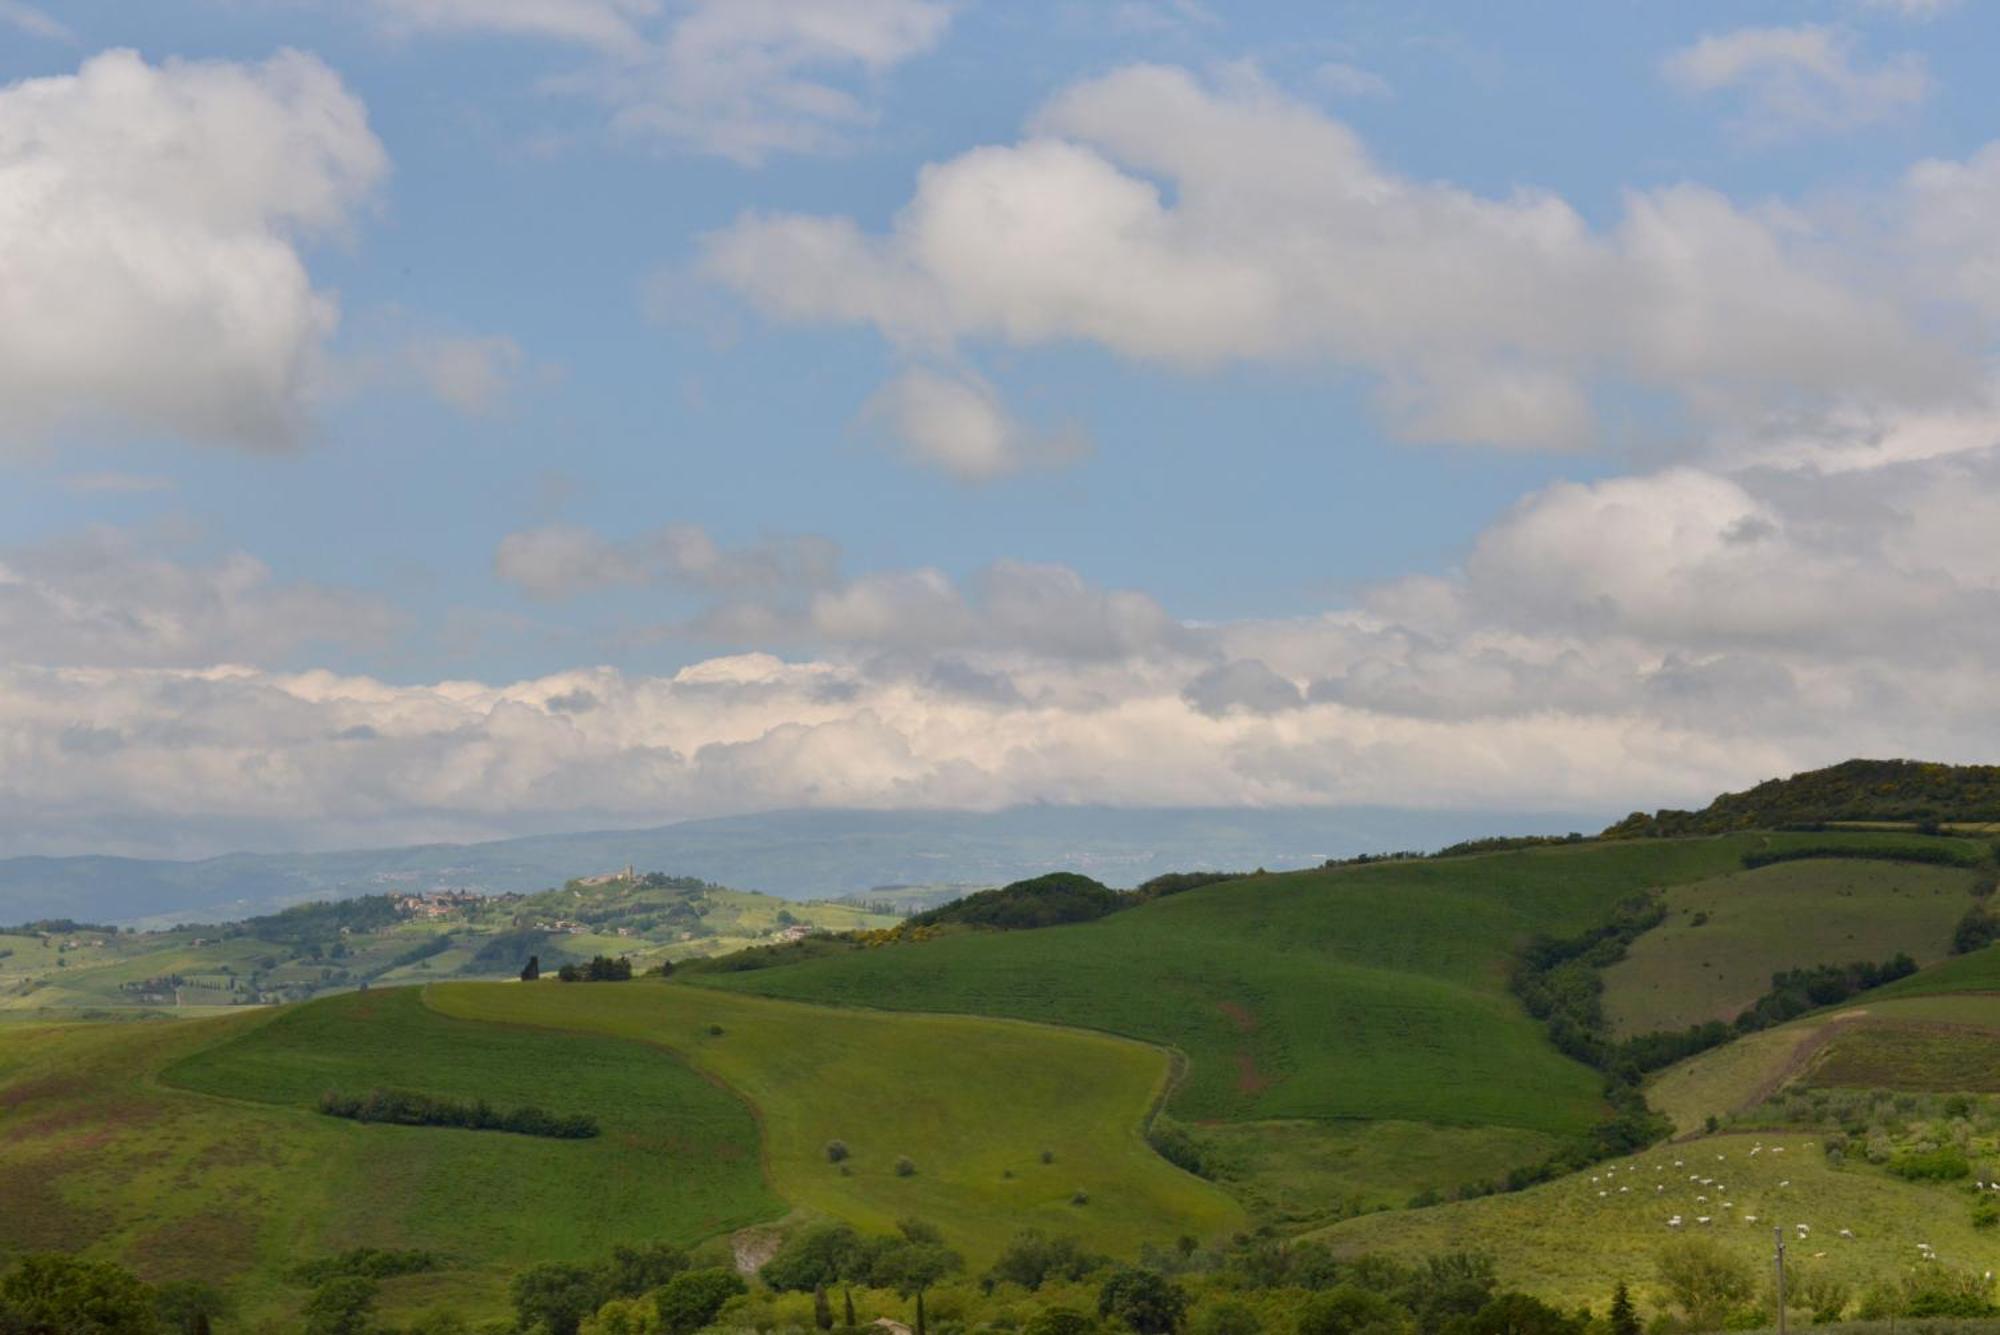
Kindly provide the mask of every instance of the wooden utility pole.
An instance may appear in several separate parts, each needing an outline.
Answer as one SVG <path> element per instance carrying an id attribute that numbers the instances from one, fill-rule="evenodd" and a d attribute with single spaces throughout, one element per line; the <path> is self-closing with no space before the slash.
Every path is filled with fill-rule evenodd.
<path id="1" fill-rule="evenodd" d="M 1782 1226 L 1774 1227 L 1775 1249 L 1775 1265 L 1776 1317 L 1777 1335 L 1786 1335 L 1786 1287 L 1784 1230 Z"/>

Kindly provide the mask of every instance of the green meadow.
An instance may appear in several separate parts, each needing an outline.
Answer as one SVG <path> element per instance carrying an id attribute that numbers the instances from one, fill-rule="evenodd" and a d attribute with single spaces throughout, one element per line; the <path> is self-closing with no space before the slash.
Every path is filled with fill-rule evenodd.
<path id="1" fill-rule="evenodd" d="M 1507 990 L 1507 966 L 1517 945 L 1536 933 L 1568 934 L 1600 920 L 1620 899 L 1653 886 L 1710 877 L 1737 865 L 1751 838 L 1583 845 L 1430 861 L 1404 861 L 1250 878 L 1197 889 L 1085 924 L 1014 933 L 966 933 L 751 972 L 700 975 L 701 986 L 846 1006 L 990 1014 L 1099 1028 L 1173 1046 L 1187 1055 L 1191 1069 L 1168 1106 L 1186 1121 L 1387 1119 L 1455 1126 L 1499 1126 L 1557 1135 L 1580 1133 L 1600 1116 L 1599 1076 L 1556 1052 Z"/>
<path id="2" fill-rule="evenodd" d="M 1822 1269 L 1859 1287 L 1874 1278 L 1899 1276 L 1917 1260 L 1916 1242 L 1930 1243 L 1944 1264 L 1980 1271 L 2000 1267 L 2000 1237 L 1974 1227 L 1964 1187 L 1907 1183 L 1865 1164 L 1830 1164 L 1817 1136 L 1779 1130 L 1722 1135 L 1662 1146 L 1517 1193 L 1425 1209 L 1367 1215 L 1310 1235 L 1349 1255 L 1373 1250 L 1408 1256 L 1465 1248 L 1493 1255 L 1503 1283 L 1564 1303 L 1591 1303 L 1601 1311 L 1612 1284 L 1624 1279 L 1640 1294 L 1652 1289 L 1657 1253 L 1672 1238 L 1696 1234 L 1715 1241 L 1763 1273 L 1769 1268 L 1774 1226 L 1786 1229 L 1791 1262 L 1798 1273 Z M 1806 1240 L 1797 1240 L 1796 1224 L 1809 1227 Z M 1678 1230 L 1667 1223 L 1677 1213 L 1684 1221 Z"/>
<path id="3" fill-rule="evenodd" d="M 1979 874 L 1965 869 L 1883 861 L 1819 859 L 1776 864 L 1671 887 L 1665 892 L 1668 919 L 1633 942 L 1625 959 L 1604 971 L 1606 1017 L 1617 1037 L 1734 1017 L 1770 988 L 1771 974 L 1789 969 L 1857 960 L 1880 961 L 1905 952 L 1923 966 L 1947 957 L 1955 924 L 1972 904 L 1969 893 Z"/>
<path id="4" fill-rule="evenodd" d="M 625 985 L 447 984 L 429 989 L 430 1004 L 447 1015 L 510 1026 L 613 1036 L 669 1050 L 745 1097 L 757 1109 L 770 1184 L 790 1205 L 884 1232 L 911 1215 L 932 1222 L 975 1263 L 990 1260 L 1023 1226 L 1067 1233 L 1112 1254 L 1132 1254 L 1142 1242 L 1165 1243 L 1184 1233 L 1204 1238 L 1241 1228 L 1245 1215 L 1221 1190 L 1161 1160 L 1144 1141 L 1143 1122 L 1171 1078 L 1169 1055 L 1157 1049 L 1104 1036 L 1000 1020 L 840 1011 L 647 980 Z M 845 1163 L 830 1163 L 825 1148 L 834 1139 L 849 1147 Z M 903 1157 L 914 1167 L 907 1176 L 895 1171 Z"/>

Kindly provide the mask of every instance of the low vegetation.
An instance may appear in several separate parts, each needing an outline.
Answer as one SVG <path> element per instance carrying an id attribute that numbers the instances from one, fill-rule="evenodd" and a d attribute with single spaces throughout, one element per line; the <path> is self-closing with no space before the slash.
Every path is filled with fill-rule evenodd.
<path id="1" fill-rule="evenodd" d="M 504 1132 L 555 1139 L 589 1139 L 601 1133 L 596 1117 L 584 1113 L 557 1115 L 533 1106 L 499 1109 L 484 1101 L 441 1098 L 411 1091 L 377 1089 L 358 1096 L 329 1091 L 321 1095 L 318 1107 L 323 1114 L 360 1122 Z"/>

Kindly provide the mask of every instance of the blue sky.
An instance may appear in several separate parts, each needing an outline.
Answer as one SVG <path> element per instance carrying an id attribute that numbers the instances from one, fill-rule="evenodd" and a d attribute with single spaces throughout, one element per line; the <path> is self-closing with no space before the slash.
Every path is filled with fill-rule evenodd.
<path id="1" fill-rule="evenodd" d="M 0 791 L 24 849 L 112 844 L 185 850 L 544 828 L 795 805 L 999 805 L 1016 801 L 1483 804 L 1678 801 L 1861 749 L 1978 758 L 2000 733 L 1974 687 L 2000 571 L 1979 535 L 1993 495 L 1987 358 L 1999 299 L 1983 211 L 2000 199 L 1992 8 L 1927 0 L 1808 4 L 1002 4 L 992 0 L 219 0 L 0 4 L 0 202 L 28 296 L 1 294 L 0 534 L 1 747 L 58 779 Z M 221 331 L 270 320 L 246 352 Z"/>

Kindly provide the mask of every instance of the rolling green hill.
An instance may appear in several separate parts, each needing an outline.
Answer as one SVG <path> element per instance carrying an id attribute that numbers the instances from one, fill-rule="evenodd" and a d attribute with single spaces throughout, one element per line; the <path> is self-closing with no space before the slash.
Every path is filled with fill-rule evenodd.
<path id="1" fill-rule="evenodd" d="M 1955 926 L 1973 902 L 1970 893 L 1986 873 L 1971 869 L 1853 859 L 1815 859 L 1779 863 L 1667 888 L 1667 919 L 1632 943 L 1625 958 L 1604 971 L 1604 1008 L 1615 1037 L 1683 1027 L 1713 1019 L 1732 1020 L 1768 989 L 1772 975 L 1785 970 L 1862 959 L 1876 961 L 1904 952 L 1923 965 L 1947 956 Z"/>
<path id="2" fill-rule="evenodd" d="M 1604 1115 L 1600 1075 L 1557 1053 L 1507 989 L 1512 953 L 1531 935 L 1580 931 L 1637 890 L 1712 876 L 1734 866 L 1756 840 L 1567 845 L 1463 858 L 1397 861 L 1255 877 L 1190 890 L 1088 923 L 1022 932 L 960 932 L 930 940 L 841 953 L 789 966 L 692 978 L 702 986 L 806 1001 L 885 1009 L 995 1014 L 1109 1030 L 1173 1046 L 1188 1055 L 1189 1071 L 1167 1109 L 1232 1165 L 1237 1189 L 1270 1205 L 1280 1196 L 1275 1179 L 1312 1174 L 1324 1191 L 1312 1209 L 1300 1210 L 1296 1192 L 1278 1217 L 1325 1218 L 1358 1204 L 1401 1203 L 1425 1187 L 1448 1191 L 1541 1159 L 1564 1140 L 1582 1135 Z M 1378 1164 L 1351 1156 L 1355 1129 L 1368 1123 L 1399 1123 L 1407 1170 L 1392 1187 Z M 1261 1127 L 1277 1121 L 1292 1128 L 1248 1134 L 1204 1126 Z M 1468 1131 L 1526 1133 L 1478 1143 Z"/>
<path id="3" fill-rule="evenodd" d="M 1984 826 L 2000 823 L 2000 765 L 1949 765 L 1917 761 L 1855 759 L 1825 768 L 1765 782 L 1741 793 L 1725 794 L 1700 811 L 1664 809 L 1650 815 L 1638 811 L 1604 832 L 1608 838 L 1683 836 L 1847 822 L 1923 823 Z"/>
<path id="4" fill-rule="evenodd" d="M 304 1293 L 287 1278 L 297 1263 L 357 1246 L 427 1248 L 444 1254 L 444 1271 L 392 1282 L 384 1297 L 392 1312 L 444 1301 L 475 1317 L 501 1312 L 509 1273 L 540 1261 L 597 1259 L 616 1243 L 696 1240 L 795 1210 L 832 1215 L 883 1231 L 912 1214 L 937 1222 L 951 1244 L 982 1264 L 1024 1223 L 1040 1223 L 1121 1255 L 1185 1232 L 1221 1236 L 1243 1226 L 1242 1211 L 1217 1189 L 1171 1166 L 1146 1146 L 1141 1127 L 1170 1073 L 1165 1053 L 1123 1040 L 992 1019 L 849 1014 L 644 980 L 623 984 L 448 984 L 352 994 L 186 1023 L 17 1024 L 0 1030 L 0 1259 L 38 1248 L 86 1248 L 154 1280 L 196 1277 L 230 1286 L 258 1319 L 289 1320 Z M 355 1124 L 316 1111 L 321 1092 L 379 1087 L 596 1117 L 602 1134 L 575 1141 L 445 1127 Z M 851 1148 L 845 1165 L 830 1163 L 824 1147 L 837 1137 Z"/>

